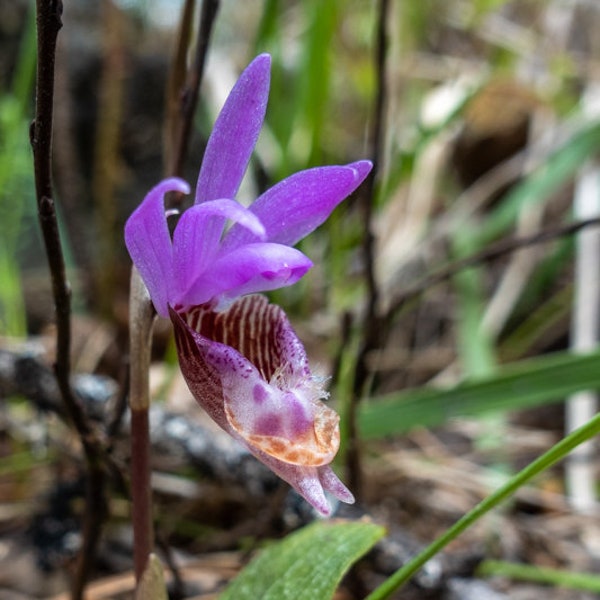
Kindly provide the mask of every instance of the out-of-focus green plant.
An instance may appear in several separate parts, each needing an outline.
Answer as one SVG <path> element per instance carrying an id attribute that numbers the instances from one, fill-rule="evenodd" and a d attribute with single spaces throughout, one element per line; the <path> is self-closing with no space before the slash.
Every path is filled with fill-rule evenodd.
<path id="1" fill-rule="evenodd" d="M 556 402 L 577 391 L 600 388 L 600 352 L 584 355 L 576 355 L 570 352 L 562 352 L 529 359 L 498 367 L 493 374 L 445 389 L 422 387 L 372 398 L 361 406 L 359 422 L 363 436 L 367 438 L 381 438 L 396 433 L 405 432 L 417 426 L 437 426 L 452 418 L 477 416 L 493 412 L 517 410 Z"/>
<path id="2" fill-rule="evenodd" d="M 496 576 L 528 582 L 533 582 L 576 590 L 581 590 L 600 593 L 600 577 L 596 574 L 577 572 L 571 572 L 560 569 L 540 567 L 504 561 L 490 560 L 484 560 L 477 570 L 477 575 L 490 577 Z"/>
<path id="3" fill-rule="evenodd" d="M 33 178 L 28 136 L 32 86 L 35 69 L 35 12 L 32 8 L 28 17 L 25 33 L 22 39 L 17 63 L 9 91 L 0 94 L 0 333 L 6 335 L 23 335 L 26 330 L 26 320 L 22 291 L 20 271 L 17 258 L 21 243 L 26 235 L 24 220 L 27 215 L 33 215 L 35 211 L 33 192 Z"/>

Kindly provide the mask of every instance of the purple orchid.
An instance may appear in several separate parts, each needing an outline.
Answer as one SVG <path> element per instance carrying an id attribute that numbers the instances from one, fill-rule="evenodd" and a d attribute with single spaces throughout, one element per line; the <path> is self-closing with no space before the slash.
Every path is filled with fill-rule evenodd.
<path id="1" fill-rule="evenodd" d="M 339 417 L 336 412 L 321 401 L 327 394 L 311 374 L 305 351 L 282 309 L 260 295 L 251 295 L 237 300 L 226 311 L 216 312 L 201 306 L 182 314 L 171 311 L 181 369 L 189 388 L 215 422 L 246 447 L 262 462 L 290 485 L 323 514 L 329 514 L 330 507 L 323 490 L 328 491 L 342 501 L 352 503 L 355 499 L 329 466 L 340 446 Z"/>
<path id="2" fill-rule="evenodd" d="M 125 240 L 128 251 L 147 288 L 157 312 L 173 321 L 182 372 L 195 398 L 219 425 L 247 446 L 251 452 L 325 514 L 330 510 L 322 489 L 326 489 L 343 501 L 351 502 L 353 497 L 328 467 L 339 447 L 338 415 L 320 401 L 326 394 L 314 383 L 303 348 L 282 310 L 259 296 L 239 297 L 296 283 L 310 268 L 313 262 L 292 246 L 324 222 L 334 208 L 360 185 L 372 168 L 370 161 L 359 161 L 348 165 L 313 168 L 292 175 L 266 191 L 247 208 L 234 200 L 264 120 L 268 96 L 271 58 L 266 54 L 258 56 L 243 72 L 226 101 L 211 133 L 199 174 L 194 205 L 182 214 L 170 239 L 163 197 L 169 191 L 189 193 L 189 185 L 179 178 L 166 179 L 153 188 L 125 224 Z"/>

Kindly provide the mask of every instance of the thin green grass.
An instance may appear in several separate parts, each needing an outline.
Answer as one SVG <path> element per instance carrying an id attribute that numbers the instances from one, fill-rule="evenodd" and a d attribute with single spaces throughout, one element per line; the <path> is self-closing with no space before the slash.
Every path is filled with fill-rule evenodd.
<path id="1" fill-rule="evenodd" d="M 497 560 L 488 559 L 483 561 L 477 570 L 476 574 L 483 577 L 493 577 L 497 576 L 519 581 L 542 584 L 555 587 L 559 587 L 596 593 L 600 593 L 600 576 L 596 574 L 567 571 L 560 569 L 548 568 Z"/>
<path id="2" fill-rule="evenodd" d="M 399 589 L 434 556 L 486 514 L 510 497 L 521 487 L 527 483 L 533 478 L 564 458 L 576 447 L 600 433 L 600 413 L 589 422 L 566 437 L 537 459 L 510 479 L 493 493 L 487 497 L 462 517 L 451 527 L 415 557 L 409 561 L 382 584 L 367 596 L 366 600 L 383 600 L 389 598 L 395 591 Z"/>

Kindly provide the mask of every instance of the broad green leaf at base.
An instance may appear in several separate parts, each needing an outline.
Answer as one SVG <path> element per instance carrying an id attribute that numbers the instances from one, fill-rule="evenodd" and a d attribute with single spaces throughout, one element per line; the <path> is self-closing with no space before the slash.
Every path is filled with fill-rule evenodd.
<path id="1" fill-rule="evenodd" d="M 383 527 L 367 522 L 320 521 L 308 526 L 263 550 L 240 574 L 227 588 L 219 600 L 319 600 L 330 600 L 341 579 L 351 565 L 363 555 L 384 535 L 385 531 Z"/>

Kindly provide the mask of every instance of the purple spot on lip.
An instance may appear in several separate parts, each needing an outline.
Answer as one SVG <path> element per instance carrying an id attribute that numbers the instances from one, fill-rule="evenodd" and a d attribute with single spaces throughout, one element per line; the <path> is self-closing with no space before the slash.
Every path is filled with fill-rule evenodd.
<path id="1" fill-rule="evenodd" d="M 283 433 L 280 414 L 272 413 L 268 413 L 258 419 L 255 424 L 255 433 L 259 435 L 270 436 L 282 436 Z"/>
<path id="2" fill-rule="evenodd" d="M 256 404 L 260 405 L 268 398 L 268 394 L 264 387 L 260 384 L 256 384 L 253 389 L 253 399 Z"/>
<path id="3" fill-rule="evenodd" d="M 289 416 L 289 421 L 291 425 L 291 435 L 298 436 L 306 432 L 308 428 L 312 426 L 312 419 L 307 416 L 306 411 L 301 400 L 293 393 L 289 392 L 285 398 L 285 409 Z"/>

